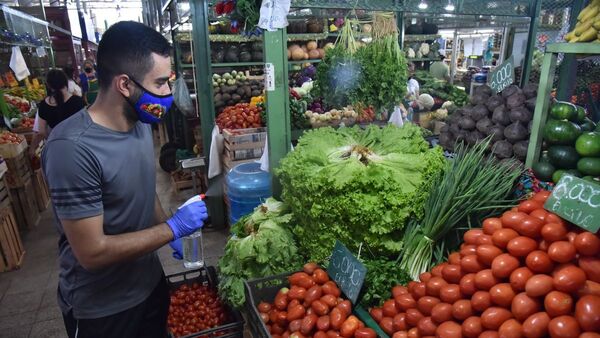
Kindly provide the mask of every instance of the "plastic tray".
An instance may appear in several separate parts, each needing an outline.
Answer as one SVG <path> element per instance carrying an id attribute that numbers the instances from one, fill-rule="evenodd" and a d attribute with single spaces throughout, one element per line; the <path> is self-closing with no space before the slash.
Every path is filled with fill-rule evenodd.
<path id="1" fill-rule="evenodd" d="M 203 268 L 182 272 L 166 276 L 166 280 L 170 290 L 172 290 L 184 284 L 188 284 L 197 283 L 204 286 L 208 286 L 216 288 L 218 281 L 215 268 L 210 266 Z M 224 305 L 233 321 L 230 323 L 180 337 L 183 338 L 192 338 L 197 337 L 210 338 L 214 337 L 225 338 L 242 338 L 244 330 L 244 320 L 239 311 L 231 309 Z M 174 338 L 173 334 L 169 331 L 169 337 Z"/>
<path id="2" fill-rule="evenodd" d="M 278 275 L 257 279 L 244 282 L 246 302 L 245 303 L 245 311 L 247 315 L 251 333 L 254 338 L 270 338 L 271 336 L 266 326 L 260 317 L 257 307 L 259 303 L 263 302 L 272 303 L 279 290 L 283 287 L 289 287 L 289 283 L 287 279 L 292 273 L 286 273 Z M 353 312 L 360 320 L 364 322 L 367 327 L 374 329 L 379 337 L 385 338 L 389 338 L 377 324 L 365 309 L 360 306 L 353 306 Z"/>

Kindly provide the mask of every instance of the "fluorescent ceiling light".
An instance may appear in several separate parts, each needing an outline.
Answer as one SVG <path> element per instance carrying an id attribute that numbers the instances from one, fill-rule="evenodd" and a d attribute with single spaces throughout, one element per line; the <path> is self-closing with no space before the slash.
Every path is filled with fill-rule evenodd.
<path id="1" fill-rule="evenodd" d="M 446 11 L 453 11 L 455 10 L 455 6 L 453 4 L 451 0 L 449 0 L 449 1 L 446 7 L 445 8 Z"/>
<path id="2" fill-rule="evenodd" d="M 418 4 L 418 8 L 424 10 L 428 8 L 428 4 L 424 1 L 422 1 Z"/>

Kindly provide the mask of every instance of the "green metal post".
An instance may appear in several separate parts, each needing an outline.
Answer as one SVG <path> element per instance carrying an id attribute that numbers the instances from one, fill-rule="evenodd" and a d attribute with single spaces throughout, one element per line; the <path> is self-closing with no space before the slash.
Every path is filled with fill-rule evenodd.
<path id="1" fill-rule="evenodd" d="M 540 19 L 539 14 L 541 10 L 542 0 L 535 0 L 531 1 L 530 14 L 530 24 L 528 34 L 528 45 L 525 56 L 523 64 L 521 80 L 521 86 L 522 86 L 528 83 L 532 64 L 533 57 L 533 53 L 535 48 L 537 31 L 539 24 Z"/>
<path id="2" fill-rule="evenodd" d="M 551 103 L 549 99 L 552 88 L 555 75 L 556 63 L 556 54 L 547 51 L 544 56 L 539 84 L 531 133 L 526 161 L 526 167 L 531 168 L 533 163 L 537 162 L 540 154 L 542 143 L 542 128 L 546 121 Z"/>
<path id="3" fill-rule="evenodd" d="M 268 126 L 268 139 L 269 163 L 271 174 L 278 165 L 281 159 L 290 151 L 291 145 L 291 135 L 288 80 L 287 35 L 285 29 L 279 29 L 274 32 L 265 31 L 264 36 L 265 78 L 266 103 Z M 272 182 L 273 196 L 279 197 L 281 193 L 281 186 L 278 180 L 272 174 Z"/>
<path id="4" fill-rule="evenodd" d="M 559 80 L 557 91 L 557 99 L 563 101 L 569 101 L 570 94 L 575 84 L 576 79 L 577 61 L 575 55 L 571 54 L 565 54 L 561 64 L 559 67 Z M 586 0 L 574 0 L 570 13 L 569 24 L 569 31 L 573 30 L 577 22 L 577 16 L 581 11 L 585 4 Z"/>
<path id="5" fill-rule="evenodd" d="M 193 29 L 192 34 L 194 53 L 196 77 L 197 98 L 200 103 L 200 117 L 202 126 L 204 154 L 208 154 L 210 148 L 211 138 L 211 133 L 214 126 L 214 120 L 215 116 L 213 99 L 212 76 L 209 34 L 208 31 L 208 11 L 207 0 L 200 1 L 190 1 L 192 24 Z"/>
<path id="6" fill-rule="evenodd" d="M 196 84 L 196 93 L 199 104 L 203 146 L 203 153 L 208 163 L 208 155 L 210 151 L 212 130 L 215 124 L 215 116 L 213 99 L 212 76 L 209 34 L 208 29 L 208 0 L 190 1 L 190 10 L 193 30 L 192 36 L 195 60 Z M 212 225 L 219 227 L 225 225 L 225 217 L 222 196 L 222 187 L 220 179 L 217 178 L 209 180 L 209 192 L 214 189 L 214 193 L 207 193 L 207 204 L 211 218 Z"/>

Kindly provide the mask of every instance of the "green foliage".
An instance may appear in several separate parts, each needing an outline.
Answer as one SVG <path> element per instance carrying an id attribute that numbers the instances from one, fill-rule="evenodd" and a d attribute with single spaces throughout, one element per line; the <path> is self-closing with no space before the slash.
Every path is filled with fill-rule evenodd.
<path id="1" fill-rule="evenodd" d="M 384 38 L 376 40 L 359 49 L 356 54 L 356 58 L 362 67 L 362 76 L 358 86 L 351 94 L 352 98 L 353 104 L 362 103 L 367 106 L 373 106 L 378 113 L 385 109 L 391 112 L 395 106 L 401 102 L 406 93 L 407 73 L 408 75 L 407 62 L 398 44 L 398 35 L 390 35 Z"/>
<path id="2" fill-rule="evenodd" d="M 436 80 L 428 71 L 418 71 L 414 74 L 416 79 L 420 85 L 420 93 L 425 94 L 429 94 L 435 97 L 437 97 L 445 101 L 451 101 L 458 107 L 464 107 L 468 102 L 468 94 L 463 90 L 445 81 Z"/>
<path id="3" fill-rule="evenodd" d="M 397 285 L 405 285 L 412 280 L 406 271 L 401 268 L 397 262 L 388 260 L 383 258 L 369 260 L 369 259 L 364 260 L 363 263 L 367 269 L 367 274 L 363 286 L 363 293 L 359 302 L 363 307 L 368 308 L 375 306 L 381 306 L 384 301 L 392 298 L 391 289 Z"/>
<path id="4" fill-rule="evenodd" d="M 232 227 L 233 235 L 226 244 L 224 256 L 219 260 L 218 265 L 220 277 L 219 290 L 221 297 L 234 307 L 241 307 L 245 301 L 243 280 L 269 276 L 299 269 L 302 265 L 303 260 L 299 254 L 295 241 L 288 225 L 292 218 L 291 214 L 287 214 L 288 210 L 284 204 L 271 198 L 255 209 L 254 213 L 244 217 Z"/>
<path id="5" fill-rule="evenodd" d="M 430 187 L 430 181 L 442 168 L 444 161 L 440 147 L 430 149 L 419 127 L 409 124 L 401 128 L 390 126 L 382 128 L 372 126 L 363 131 L 359 127 L 342 129 L 322 128 L 309 131 L 301 138 L 297 147 L 283 159 L 276 173 L 280 178 L 283 188 L 282 197 L 299 220 L 293 230 L 303 251 L 307 253 L 311 261 L 323 262 L 330 254 L 337 238 L 351 250 L 357 250 L 362 242 L 375 254 L 389 255 L 401 251 L 404 226 L 410 217 L 422 218 L 423 214 L 423 205 Z"/>
<path id="6" fill-rule="evenodd" d="M 351 103 L 350 96 L 351 91 L 355 88 L 361 75 L 360 65 L 354 57 L 345 49 L 340 44 L 335 47 L 327 50 L 324 59 L 318 64 L 314 91 L 317 96 L 323 97 L 323 101 L 326 105 L 334 107 L 344 107 Z"/>

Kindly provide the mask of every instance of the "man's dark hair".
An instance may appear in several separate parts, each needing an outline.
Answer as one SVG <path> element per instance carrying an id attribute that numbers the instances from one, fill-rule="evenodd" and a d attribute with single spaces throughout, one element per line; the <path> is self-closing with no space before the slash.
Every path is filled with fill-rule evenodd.
<path id="1" fill-rule="evenodd" d="M 134 77 L 138 81 L 142 81 L 145 76 L 152 68 L 154 64 L 151 55 L 154 53 L 166 57 L 170 55 L 171 50 L 171 46 L 167 40 L 159 33 L 153 29 L 140 23 L 132 21 L 122 21 L 111 26 L 103 35 L 98 47 L 97 58 L 97 77 L 100 88 L 105 89 L 109 87 L 112 80 L 115 76 L 122 74 L 127 74 Z"/>

